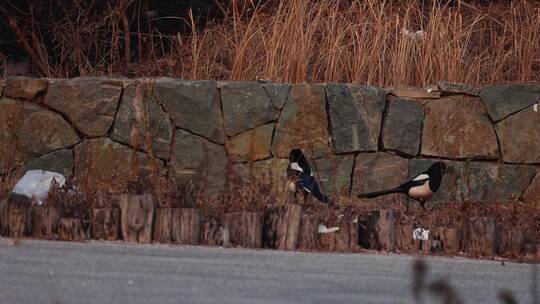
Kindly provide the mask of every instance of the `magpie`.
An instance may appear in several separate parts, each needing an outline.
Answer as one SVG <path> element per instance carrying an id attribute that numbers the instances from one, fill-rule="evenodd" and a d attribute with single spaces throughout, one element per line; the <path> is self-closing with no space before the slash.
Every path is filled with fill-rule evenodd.
<path id="1" fill-rule="evenodd" d="M 308 163 L 303 153 L 300 149 L 294 149 L 290 151 L 289 162 L 287 169 L 288 187 L 291 192 L 296 192 L 300 187 L 304 194 L 305 199 L 310 193 L 323 203 L 328 203 L 328 197 L 321 193 L 320 189 L 315 179 Z"/>
<path id="2" fill-rule="evenodd" d="M 381 191 L 358 194 L 358 198 L 373 198 L 382 195 L 393 193 L 404 193 L 409 197 L 419 202 L 423 209 L 425 209 L 425 203 L 439 190 L 442 179 L 447 169 L 445 162 L 437 162 L 424 172 L 416 176 L 412 179 L 395 188 Z"/>

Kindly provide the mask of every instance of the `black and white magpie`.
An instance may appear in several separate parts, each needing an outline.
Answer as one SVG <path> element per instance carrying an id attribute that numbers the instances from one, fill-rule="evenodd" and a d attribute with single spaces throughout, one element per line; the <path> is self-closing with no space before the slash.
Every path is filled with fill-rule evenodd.
<path id="1" fill-rule="evenodd" d="M 298 188 L 302 189 L 305 198 L 310 193 L 323 203 L 328 203 L 328 199 L 325 195 L 321 193 L 320 189 L 315 179 L 308 163 L 303 153 L 300 149 L 294 149 L 290 151 L 289 160 L 289 164 L 287 168 L 288 187 L 291 192 L 296 192 Z"/>
<path id="2" fill-rule="evenodd" d="M 425 210 L 425 204 L 439 189 L 444 175 L 447 169 L 445 162 L 437 162 L 424 172 L 416 176 L 412 179 L 401 185 L 395 188 L 391 189 L 374 192 L 365 193 L 357 195 L 360 198 L 371 198 L 392 193 L 404 193 L 409 197 L 418 201 Z"/>

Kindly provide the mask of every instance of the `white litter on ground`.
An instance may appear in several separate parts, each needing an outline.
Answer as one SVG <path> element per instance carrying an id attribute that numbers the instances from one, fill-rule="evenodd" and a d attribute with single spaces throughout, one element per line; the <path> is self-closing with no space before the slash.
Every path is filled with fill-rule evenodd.
<path id="1" fill-rule="evenodd" d="M 38 204 L 42 204 L 47 199 L 49 191 L 51 187 L 53 180 L 61 187 L 65 185 L 66 179 L 62 174 L 54 172 L 39 170 L 30 170 L 25 173 L 25 175 L 17 182 L 12 191 L 15 195 L 23 196 L 29 199 L 35 198 L 37 200 Z"/>
<path id="2" fill-rule="evenodd" d="M 339 227 L 334 227 L 328 228 L 324 225 L 323 224 L 319 224 L 318 229 L 318 233 L 320 234 L 331 233 L 335 232 L 339 230 Z"/>
<path id="3" fill-rule="evenodd" d="M 420 240 L 424 241 L 429 239 L 430 233 L 430 231 L 426 229 L 421 228 L 417 228 L 413 230 L 413 239 L 416 240 Z"/>

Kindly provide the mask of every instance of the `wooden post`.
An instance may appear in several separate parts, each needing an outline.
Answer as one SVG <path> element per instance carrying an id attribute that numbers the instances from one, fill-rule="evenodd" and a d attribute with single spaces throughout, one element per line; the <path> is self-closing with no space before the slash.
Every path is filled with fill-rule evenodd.
<path id="1" fill-rule="evenodd" d="M 20 237 L 28 235 L 31 229 L 31 209 L 29 204 L 27 203 L 12 201 L 8 199 L 7 202 L 7 220 L 7 225 L 5 229 L 7 230 L 5 234 L 14 237 Z"/>
<path id="2" fill-rule="evenodd" d="M 227 225 L 230 227 L 230 241 L 233 246 L 240 246 L 248 248 L 260 248 L 262 243 L 262 218 L 260 214 L 256 212 L 234 212 L 225 214 L 222 218 L 222 222 L 224 226 Z"/>
<path id="3" fill-rule="evenodd" d="M 171 237 L 173 242 L 182 244 L 195 245 L 199 245 L 200 231 L 200 214 L 199 210 L 191 208 L 185 208 L 183 209 L 174 209 L 172 213 L 172 228 Z"/>
<path id="4" fill-rule="evenodd" d="M 242 239 L 241 230 L 241 212 L 231 212 L 225 214 L 221 217 L 221 221 L 223 226 L 229 226 L 229 233 L 230 241 L 232 246 L 241 246 L 241 237 Z"/>
<path id="5" fill-rule="evenodd" d="M 120 210 L 116 208 L 100 208 L 98 209 L 93 209 L 92 212 L 91 235 L 93 239 L 114 241 L 120 239 Z"/>
<path id="6" fill-rule="evenodd" d="M 335 251 L 349 251 L 353 249 L 357 249 L 358 245 L 358 224 L 351 221 L 347 220 L 340 223 L 338 227 L 341 229 L 333 233 L 319 234 L 319 246 L 325 249 Z"/>
<path id="7" fill-rule="evenodd" d="M 498 246 L 497 251 L 499 255 L 512 256 L 517 256 L 521 251 L 523 249 L 524 241 L 523 231 L 519 228 L 510 227 L 498 228 L 499 235 L 498 233 Z"/>
<path id="8" fill-rule="evenodd" d="M 0 200 L 0 235 L 3 236 L 8 236 L 9 234 L 9 208 L 8 199 L 2 199 L 4 200 Z"/>
<path id="9" fill-rule="evenodd" d="M 210 219 L 205 221 L 202 223 L 201 228 L 200 244 L 208 246 L 217 246 L 219 242 L 218 237 L 219 239 L 219 225 L 216 219 Z"/>
<path id="10" fill-rule="evenodd" d="M 32 217 L 32 236 L 39 238 L 53 239 L 57 233 L 58 223 L 60 219 L 59 213 L 57 209 L 53 207 L 38 206 L 31 209 Z"/>
<path id="11" fill-rule="evenodd" d="M 353 250 L 357 250 L 360 248 L 359 243 L 359 218 L 358 216 L 354 216 L 353 218 L 349 220 L 349 224 L 350 244 L 350 248 Z"/>
<path id="12" fill-rule="evenodd" d="M 314 215 L 303 215 L 301 221 L 301 225 L 299 238 L 298 243 L 298 249 L 305 250 L 314 250 L 318 248 L 318 226 L 320 222 L 318 217 Z"/>
<path id="13" fill-rule="evenodd" d="M 431 241 L 430 252 L 443 252 L 449 254 L 457 254 L 460 250 L 460 243 L 458 230 L 455 228 L 436 228 L 431 230 L 431 236 L 430 234 Z"/>
<path id="14" fill-rule="evenodd" d="M 396 237 L 395 236 L 395 214 L 393 210 L 389 209 L 387 210 L 383 210 L 375 211 L 367 215 L 367 218 L 361 219 L 359 227 L 359 235 L 360 245 L 365 248 L 387 251 L 391 252 L 395 250 Z"/>
<path id="15" fill-rule="evenodd" d="M 86 240 L 86 235 L 82 223 L 80 219 L 70 218 L 64 218 L 60 220 L 58 226 L 58 236 L 60 240 L 77 241 L 82 241 Z"/>
<path id="16" fill-rule="evenodd" d="M 496 241 L 497 238 L 496 225 L 494 218 L 490 217 L 479 217 L 475 218 L 472 218 L 464 222 L 463 241 L 463 250 L 467 253 L 474 255 L 489 257 L 493 257 L 495 255 L 497 246 Z"/>
<path id="17" fill-rule="evenodd" d="M 155 209 L 155 215 L 153 231 L 153 241 L 160 243 L 171 243 L 172 239 L 171 237 L 172 227 L 172 213 L 173 209 L 168 208 Z"/>
<path id="18" fill-rule="evenodd" d="M 539 263 L 540 261 L 540 244 L 528 243 L 524 245 L 525 257 L 525 261 L 530 262 L 534 262 Z"/>
<path id="19" fill-rule="evenodd" d="M 417 252 L 419 248 L 418 247 L 419 244 L 413 239 L 413 231 L 415 228 L 415 226 L 411 224 L 401 224 L 396 226 L 396 249 L 402 252 Z"/>
<path id="20" fill-rule="evenodd" d="M 241 244 L 243 247 L 252 248 L 260 248 L 262 245 L 262 225 L 263 227 L 262 218 L 262 214 L 255 212 L 242 212 L 241 217 L 241 236 L 242 234 Z"/>
<path id="21" fill-rule="evenodd" d="M 151 243 L 153 218 L 154 214 L 154 202 L 153 198 L 150 194 L 136 195 L 125 194 L 120 196 L 121 216 L 121 223 L 123 239 L 129 242 Z"/>
<path id="22" fill-rule="evenodd" d="M 302 206 L 290 204 L 292 205 L 269 206 L 265 210 L 263 232 L 263 243 L 265 248 L 269 248 L 285 250 L 295 250 L 297 246 L 299 237 L 302 210 Z"/>
<path id="23" fill-rule="evenodd" d="M 222 226 L 219 229 L 219 235 L 218 239 L 221 240 L 221 246 L 225 247 L 229 247 L 231 246 L 230 237 L 230 226 L 227 224 Z"/>

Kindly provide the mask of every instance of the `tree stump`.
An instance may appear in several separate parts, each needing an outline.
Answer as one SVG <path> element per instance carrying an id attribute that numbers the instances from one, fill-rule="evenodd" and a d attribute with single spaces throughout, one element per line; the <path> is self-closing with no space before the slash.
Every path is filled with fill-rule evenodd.
<path id="1" fill-rule="evenodd" d="M 396 226 L 396 249 L 403 252 L 417 252 L 419 249 L 419 244 L 413 238 L 413 231 L 416 227 L 412 224 L 401 224 Z"/>
<path id="2" fill-rule="evenodd" d="M 80 219 L 70 218 L 63 218 L 59 220 L 58 227 L 58 237 L 60 240 L 73 241 L 82 241 L 86 240 L 86 235 L 82 223 Z"/>
<path id="3" fill-rule="evenodd" d="M 154 202 L 153 198 L 150 194 L 136 195 L 125 194 L 120 196 L 121 218 L 121 229 L 124 240 L 130 242 L 151 243 L 152 237 L 152 228 L 154 212 Z"/>
<path id="4" fill-rule="evenodd" d="M 297 246 L 299 237 L 300 227 L 302 212 L 302 207 L 298 205 L 290 205 L 270 206 L 265 209 L 263 232 L 263 243 L 265 248 L 268 248 L 284 250 L 295 250 Z"/>
<path id="5" fill-rule="evenodd" d="M 155 215 L 153 231 L 153 241 L 159 243 L 171 243 L 172 239 L 171 237 L 172 227 L 172 219 L 173 209 L 169 208 L 164 208 L 155 210 Z"/>
<path id="6" fill-rule="evenodd" d="M 31 210 L 32 214 L 32 236 L 39 238 L 43 238 L 50 239 L 54 238 L 58 231 L 58 222 L 60 219 L 60 215 L 57 208 L 51 207 L 39 206 L 35 207 Z"/>
<path id="7" fill-rule="evenodd" d="M 499 235 L 498 236 L 498 246 L 497 251 L 499 255 L 511 256 L 515 256 L 519 255 L 522 249 L 523 249 L 524 241 L 523 231 L 519 228 L 510 227 L 498 228 Z"/>
<path id="8" fill-rule="evenodd" d="M 463 245 L 462 247 L 465 252 L 473 255 L 477 255 L 487 257 L 493 257 L 496 253 L 496 248 L 497 232 L 495 220 L 491 217 L 479 217 L 475 218 L 472 218 L 464 222 L 463 231 Z"/>
<path id="9" fill-rule="evenodd" d="M 2 225 L 3 235 L 14 237 L 20 237 L 28 235 L 31 229 L 31 208 L 29 203 L 13 201 L 8 199 L 4 202 L 3 212 L 5 215 L 2 220 Z"/>
<path id="10" fill-rule="evenodd" d="M 183 209 L 174 209 L 172 213 L 172 226 L 171 237 L 173 242 L 182 244 L 193 245 L 198 245 L 200 236 L 200 214 L 199 210 L 191 208 L 185 208 Z"/>
<path id="11" fill-rule="evenodd" d="M 91 235 L 93 239 L 102 240 L 106 240 L 111 241 L 118 240 L 120 236 L 120 223 L 121 213 L 119 209 L 115 208 L 102 208 L 98 209 L 93 209 L 92 214 Z"/>
<path id="12" fill-rule="evenodd" d="M 391 252 L 395 250 L 395 215 L 394 211 L 389 209 L 390 210 L 381 210 L 372 212 L 365 218 L 360 221 L 359 230 L 359 238 L 361 246 L 368 249 L 373 249 Z"/>
<path id="13" fill-rule="evenodd" d="M 312 215 L 303 215 L 301 221 L 301 225 L 298 243 L 298 249 L 305 250 L 314 250 L 318 248 L 318 227 L 320 223 L 318 216 Z"/>
<path id="14" fill-rule="evenodd" d="M 230 241 L 233 246 L 239 246 L 249 248 L 260 248 L 262 243 L 262 218 L 260 214 L 255 212 L 234 212 L 223 215 L 223 225 L 229 225 L 230 229 Z"/>

